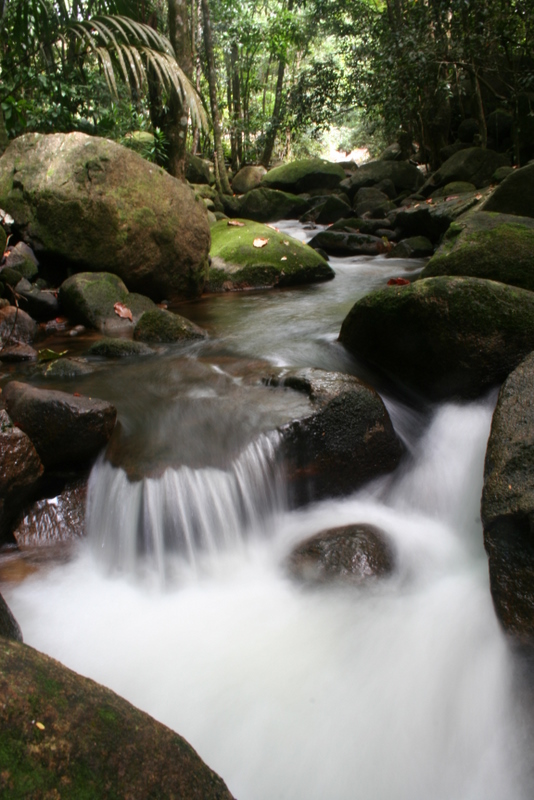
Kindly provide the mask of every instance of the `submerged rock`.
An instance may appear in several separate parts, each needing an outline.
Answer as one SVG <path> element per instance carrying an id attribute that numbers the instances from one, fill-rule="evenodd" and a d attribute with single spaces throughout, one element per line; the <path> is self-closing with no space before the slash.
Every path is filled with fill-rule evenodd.
<path id="1" fill-rule="evenodd" d="M 99 341 L 91 345 L 88 351 L 88 355 L 109 358 L 125 358 L 135 356 L 142 356 L 153 355 L 155 351 L 143 343 L 127 339 L 109 338 L 104 338 Z"/>
<path id="2" fill-rule="evenodd" d="M 343 322 L 339 340 L 356 356 L 364 359 L 390 376 L 433 400 L 477 397 L 504 379 L 534 347 L 534 293 L 492 281 L 473 278 L 438 277 L 417 281 L 407 286 L 390 286 L 371 293 L 356 303 Z"/>
<path id="3" fill-rule="evenodd" d="M 207 287 L 209 291 L 233 291 L 241 289 L 283 287 L 333 279 L 334 272 L 324 259 L 312 248 L 285 234 L 280 233 L 271 227 L 249 221 L 239 220 L 226 221 L 221 220 L 212 229 L 211 265 Z M 237 226 L 231 222 L 238 222 Z"/>
<path id="4" fill-rule="evenodd" d="M 181 737 L 109 690 L 86 678 L 79 676 L 56 661 L 21 643 L 0 639 L 0 725 L 2 732 L 2 771 L 0 775 L 0 790 L 5 797 L 120 798 L 157 798 L 161 800 L 232 800 L 232 796 L 219 776 L 207 767 L 190 745 Z"/>
<path id="5" fill-rule="evenodd" d="M 136 325 L 134 331 L 134 338 L 137 342 L 160 343 L 168 343 L 199 340 L 207 337 L 207 332 L 192 322 L 177 314 L 163 309 L 156 308 L 143 314 Z"/>
<path id="6" fill-rule="evenodd" d="M 302 581 L 313 583 L 324 583 L 332 581 L 338 581 L 360 585 L 391 573 L 395 565 L 394 553 L 383 531 L 370 524 L 355 524 L 323 531 L 297 545 L 289 555 L 288 566 L 291 573 Z"/>

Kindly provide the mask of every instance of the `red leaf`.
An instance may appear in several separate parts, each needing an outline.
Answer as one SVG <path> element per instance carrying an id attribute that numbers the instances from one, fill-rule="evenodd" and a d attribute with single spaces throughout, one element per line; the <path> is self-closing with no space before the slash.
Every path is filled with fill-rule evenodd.
<path id="1" fill-rule="evenodd" d="M 411 282 L 410 281 L 400 277 L 398 278 L 394 278 L 390 279 L 387 283 L 388 286 L 400 286 L 407 285 Z"/>
<path id="2" fill-rule="evenodd" d="M 121 318 L 128 319 L 133 322 L 133 316 L 131 311 L 124 303 L 116 302 L 114 306 L 115 313 Z"/>

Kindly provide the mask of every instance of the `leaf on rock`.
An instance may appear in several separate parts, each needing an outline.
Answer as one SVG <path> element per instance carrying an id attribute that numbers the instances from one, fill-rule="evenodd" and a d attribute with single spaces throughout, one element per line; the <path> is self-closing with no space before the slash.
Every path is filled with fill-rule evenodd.
<path id="1" fill-rule="evenodd" d="M 283 256 L 282 258 L 281 256 L 281 261 L 287 261 L 287 256 Z"/>
<path id="2" fill-rule="evenodd" d="M 270 239 L 259 237 L 253 240 L 253 246 L 257 248 L 261 248 L 265 247 L 268 243 Z"/>
<path id="3" fill-rule="evenodd" d="M 118 302 L 114 304 L 114 310 L 117 315 L 121 318 L 128 319 L 133 322 L 133 316 L 131 310 L 123 303 Z"/>
<path id="4" fill-rule="evenodd" d="M 388 286 L 402 286 L 407 285 L 411 282 L 409 280 L 399 277 L 397 278 L 391 278 L 387 283 Z"/>
<path id="5" fill-rule="evenodd" d="M 245 227 L 245 223 L 242 222 L 238 220 L 228 220 L 227 224 L 228 226 L 239 227 Z"/>
<path id="6" fill-rule="evenodd" d="M 277 232 L 280 232 L 279 228 L 271 224 L 267 223 L 266 226 L 272 229 Z"/>

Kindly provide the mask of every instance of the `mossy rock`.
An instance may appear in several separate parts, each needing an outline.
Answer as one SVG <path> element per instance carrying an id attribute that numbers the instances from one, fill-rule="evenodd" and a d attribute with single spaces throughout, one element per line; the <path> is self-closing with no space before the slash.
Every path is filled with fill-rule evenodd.
<path id="1" fill-rule="evenodd" d="M 36 257 L 31 248 L 23 242 L 18 242 L 14 247 L 10 247 L 6 257 L 6 266 L 17 270 L 26 280 L 33 281 L 38 275 L 38 262 Z"/>
<path id="2" fill-rule="evenodd" d="M 427 258 L 432 255 L 434 249 L 432 243 L 425 236 L 417 236 L 404 239 L 394 246 L 386 255 L 387 258 Z"/>
<path id="3" fill-rule="evenodd" d="M 350 352 L 417 392 L 433 400 L 476 398 L 493 386 L 501 383 L 506 377 L 534 347 L 534 293 L 488 280 L 458 277 L 437 277 L 421 280 L 405 286 L 389 286 L 371 293 L 356 303 L 343 322 L 339 338 Z"/>
<path id="4" fill-rule="evenodd" d="M 433 197 L 445 197 L 455 195 L 472 193 L 476 192 L 476 188 L 474 184 L 466 181 L 454 181 L 437 190 L 433 193 Z"/>
<path id="5" fill-rule="evenodd" d="M 59 301 L 65 313 L 73 322 L 102 330 L 117 330 L 133 328 L 135 323 L 144 312 L 155 308 L 155 304 L 148 298 L 134 293 L 130 293 L 121 279 L 114 274 L 103 272 L 99 273 L 87 272 L 74 275 L 67 279 L 61 286 L 59 292 Z M 118 316 L 115 310 L 115 303 L 120 303 L 129 308 L 132 313 L 133 321 Z"/>
<path id="6" fill-rule="evenodd" d="M 276 221 L 282 219 L 297 219 L 308 210 L 309 206 L 307 201 L 293 194 L 265 187 L 251 190 L 239 198 L 228 198 L 224 200 L 225 210 L 230 215 L 263 223 Z"/>
<path id="7" fill-rule="evenodd" d="M 13 288 L 17 285 L 22 278 L 22 274 L 16 269 L 9 267 L 5 267 L 1 270 L 0 275 L 4 284 Z"/>
<path id="8" fill-rule="evenodd" d="M 309 247 L 287 235 L 280 233 L 268 226 L 244 220 L 238 220 L 243 226 L 234 226 L 223 220 L 212 227 L 211 265 L 207 287 L 209 291 L 233 291 L 243 289 L 280 287 L 328 280 L 334 278 L 334 272 L 322 256 Z M 267 240 L 267 245 L 256 248 L 253 243 L 257 239 Z"/>
<path id="9" fill-rule="evenodd" d="M 134 338 L 137 342 L 162 343 L 186 342 L 206 338 L 207 332 L 182 316 L 163 309 L 157 308 L 142 314 L 134 329 Z"/>
<path id="10" fill-rule="evenodd" d="M 345 172 L 340 165 L 318 158 L 302 159 L 273 168 L 262 178 L 261 182 L 263 186 L 297 194 L 316 189 L 336 188 L 345 177 Z"/>
<path id="11" fill-rule="evenodd" d="M 419 169 L 406 161 L 373 161 L 364 164 L 354 172 L 352 176 L 342 183 L 340 187 L 345 188 L 352 200 L 360 188 L 371 187 L 385 180 L 391 180 L 398 194 L 404 190 L 411 192 L 417 191 L 424 184 L 424 177 Z"/>
<path id="12" fill-rule="evenodd" d="M 534 217 L 534 162 L 520 169 L 513 170 L 499 185 L 484 205 L 484 210 L 494 212 L 521 216 Z"/>
<path id="13" fill-rule="evenodd" d="M 88 355 L 109 358 L 122 358 L 136 356 L 145 356 L 154 354 L 154 350 L 142 342 L 118 338 L 106 338 L 94 343 L 88 350 Z"/>
<path id="14" fill-rule="evenodd" d="M 489 186 L 496 170 L 502 166 L 509 166 L 509 160 L 507 156 L 495 152 L 491 150 L 478 147 L 471 147 L 457 152 L 444 162 L 438 170 L 431 176 L 422 189 L 423 194 L 429 196 L 437 189 L 453 182 L 459 181 L 472 183 L 477 189 Z"/>
<path id="15" fill-rule="evenodd" d="M 49 362 L 41 363 L 34 366 L 34 373 L 51 380 L 58 379 L 62 380 L 82 377 L 94 372 L 95 368 L 83 359 L 77 358 L 62 357 Z"/>
<path id="16" fill-rule="evenodd" d="M 422 272 L 419 278 L 424 278 L 442 275 L 454 275 L 483 278 L 504 283 L 534 291 L 534 219 L 527 217 L 518 217 L 511 215 L 477 212 L 457 221 L 448 231 L 441 246 Z"/>
<path id="17" fill-rule="evenodd" d="M 221 778 L 206 766 L 194 750 L 183 738 L 109 690 L 75 673 L 54 660 L 20 643 L 0 638 L 0 746 L 1 760 L 0 789 L 3 800 L 17 800 L 21 798 L 60 798 L 64 800 L 121 800 L 125 798 L 157 798 L 161 800 L 233 800 L 231 795 Z"/>

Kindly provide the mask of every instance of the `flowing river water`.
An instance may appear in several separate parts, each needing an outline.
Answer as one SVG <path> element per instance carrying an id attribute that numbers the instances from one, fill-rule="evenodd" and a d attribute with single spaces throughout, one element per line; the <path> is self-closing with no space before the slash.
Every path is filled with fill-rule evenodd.
<path id="1" fill-rule="evenodd" d="M 480 520 L 483 462 L 495 395 L 472 404 L 421 408 L 386 391 L 384 399 L 408 452 L 396 474 L 377 480 L 351 496 L 290 510 L 276 455 L 276 425 L 302 411 L 304 400 L 294 393 L 260 386 L 256 376 L 270 367 L 309 366 L 363 374 L 360 368 L 335 341 L 343 318 L 356 299 L 393 276 L 407 275 L 414 262 L 358 258 L 332 261 L 337 277 L 330 283 L 291 290 L 235 294 L 205 299 L 182 310 L 213 333 L 209 343 L 101 372 L 87 379 L 86 387 L 117 404 L 125 436 L 124 465 L 160 465 L 143 481 L 129 481 L 124 470 L 99 460 L 91 475 L 88 505 L 88 535 L 73 558 L 3 590 L 23 630 L 26 642 L 106 685 L 185 736 L 240 800 L 522 800 L 532 797 L 530 719 L 515 662 L 496 621 L 490 596 Z M 397 554 L 395 575 L 366 589 L 334 586 L 311 589 L 293 582 L 284 564 L 293 545 L 322 529 L 357 522 L 373 523 L 387 532 Z M 282 229 L 304 238 L 305 232 L 295 224 L 281 223 Z"/>

